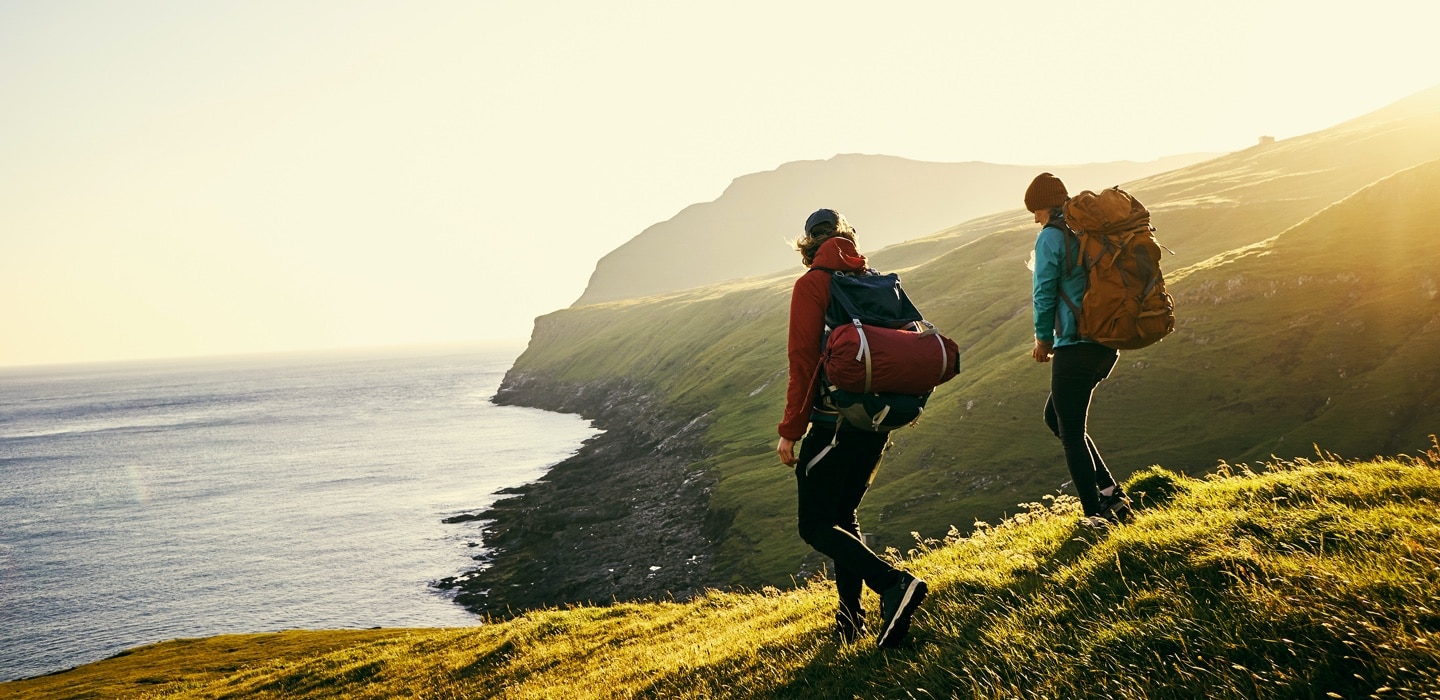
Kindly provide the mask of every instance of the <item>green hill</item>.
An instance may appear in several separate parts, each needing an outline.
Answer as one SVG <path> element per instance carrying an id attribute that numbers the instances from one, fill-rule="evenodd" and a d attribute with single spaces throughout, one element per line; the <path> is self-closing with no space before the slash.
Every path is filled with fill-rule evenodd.
<path id="1" fill-rule="evenodd" d="M 624 698 L 1110 698 L 1440 698 L 1440 446 L 1426 454 L 1371 462 L 1298 461 L 1220 468 L 1220 475 L 1198 480 L 1154 467 L 1134 475 L 1126 485 L 1142 504 L 1133 523 L 1103 533 L 1078 529 L 1078 503 L 1066 496 L 1021 504 L 1007 520 L 977 528 L 973 536 L 909 542 L 905 565 L 930 581 L 932 593 L 917 614 L 909 642 L 898 650 L 881 650 L 869 639 L 840 647 L 828 637 L 835 604 L 832 586 L 821 581 L 785 591 L 709 592 L 686 603 L 637 603 L 532 611 L 510 620 L 461 629 L 289 632 L 166 642 L 58 674 L 0 684 L 0 698 Z"/>
<path id="2" fill-rule="evenodd" d="M 1440 90 L 1437 86 L 1378 111 L 1319 132 L 1249 149 L 1174 171 L 1128 183 L 1125 188 L 1140 197 L 1153 212 L 1161 240 L 1178 254 L 1167 262 L 1171 268 L 1192 264 L 1229 250 L 1268 238 L 1377 180 L 1402 170 L 1440 157 Z M 890 247 L 874 255 L 874 261 L 888 269 L 909 267 L 933 261 L 939 255 L 984 236 L 1020 233 L 1028 246 L 1035 232 L 1029 213 L 1017 210 L 970 221 L 932 236 Z M 1116 182 L 1066 180 L 1072 191 L 1103 188 Z"/>
<path id="3" fill-rule="evenodd" d="M 1191 474 L 1211 469 L 1216 461 L 1309 455 L 1315 441 L 1351 457 L 1414 449 L 1440 424 L 1440 378 L 1435 371 L 1440 214 L 1440 88 L 1325 131 L 1251 149 L 1128 185 L 1152 210 L 1159 240 L 1179 253 L 1166 261 L 1180 324 L 1175 335 L 1155 347 L 1122 355 L 1121 364 L 1097 394 L 1090 430 L 1118 475 L 1161 462 Z M 653 482 L 627 481 L 638 504 L 663 498 L 663 473 L 704 474 L 708 484 L 702 516 L 714 559 L 709 581 L 722 584 L 779 585 L 823 563 L 793 534 L 793 480 L 773 457 L 774 427 L 783 409 L 786 308 L 793 273 L 646 299 L 567 309 L 538 319 L 532 341 L 501 388 L 505 400 L 585 412 L 624 436 L 633 419 L 604 422 L 617 403 L 639 405 L 632 413 L 671 427 L 702 426 L 702 457 L 652 463 Z M 938 391 L 921 423 L 899 432 L 860 515 L 882 544 L 903 544 L 914 530 L 929 536 L 1001 516 L 1015 504 L 1055 490 L 1068 480 L 1057 443 L 1039 420 L 1049 372 L 1030 360 L 1029 279 L 1024 264 L 1036 230 L 1023 212 L 978 220 L 871 256 L 878 268 L 901 271 L 913 299 L 964 348 L 962 376 Z M 645 537 L 622 518 L 586 533 L 590 539 Z M 569 555 L 544 543 L 514 559 L 553 567 Z M 612 478 L 598 462 L 587 474 L 591 484 Z M 1112 184 L 1071 182 L 1072 191 Z M 661 567 L 684 570 L 683 556 Z M 581 592 L 561 600 L 603 599 Z M 509 567 L 502 556 L 493 577 Z"/>
<path id="4" fill-rule="evenodd" d="M 839 208 L 863 231 L 872 246 L 879 247 L 930 234 L 964 220 L 1013 206 L 1036 171 L 1050 170 L 1065 178 L 1120 182 L 1186 166 L 1211 157 L 1205 154 L 1186 154 L 1143 163 L 1119 162 L 1069 166 L 1062 165 L 1028 166 L 981 163 L 936 163 L 882 155 L 842 154 L 829 159 L 786 163 L 774 170 L 739 177 L 714 201 L 688 206 L 672 218 L 649 227 L 599 260 L 577 306 L 677 291 L 787 269 L 795 264 L 796 256 L 783 242 L 796 237 L 801 220 L 818 206 Z"/>

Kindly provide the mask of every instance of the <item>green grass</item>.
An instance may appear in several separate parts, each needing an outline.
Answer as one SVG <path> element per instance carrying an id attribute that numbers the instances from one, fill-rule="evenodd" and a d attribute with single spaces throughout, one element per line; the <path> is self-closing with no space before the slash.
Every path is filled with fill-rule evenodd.
<path id="1" fill-rule="evenodd" d="M 711 592 L 687 603 L 626 604 L 530 612 L 512 620 L 459 629 L 281 633 L 185 640 L 150 646 L 61 674 L 0 685 L 0 697 L 272 698 L 525 698 L 1213 698 L 1440 697 L 1440 445 L 1423 455 L 1361 462 L 1321 459 L 1220 466 L 1219 474 L 1197 479 L 1153 466 L 1132 476 L 1126 487 L 1142 505 L 1134 522 L 1102 533 L 1079 529 L 1076 501 L 1064 495 L 1021 504 L 1009 518 L 978 527 L 972 535 L 918 540 L 894 555 L 930 582 L 932 593 L 916 617 L 909 644 L 899 650 L 880 650 L 869 639 L 840 647 L 828 637 L 835 605 L 832 584 L 818 579 L 785 591 Z M 874 628 L 876 600 L 867 593 Z"/>
<path id="2" fill-rule="evenodd" d="M 1440 424 L 1440 375 L 1433 359 L 1440 351 L 1440 274 L 1433 271 L 1440 247 L 1440 111 L 1389 109 L 1323 132 L 1245 151 L 1129 185 L 1152 209 L 1160 240 L 1180 253 L 1166 260 L 1179 319 L 1177 333 L 1151 349 L 1124 353 L 1115 373 L 1097 392 L 1089 429 L 1115 472 L 1122 476 L 1159 462 L 1187 474 L 1205 473 L 1220 459 L 1238 461 L 1309 454 L 1317 441 L 1346 456 L 1363 457 L 1416 449 Z M 515 370 L 547 383 L 586 385 L 623 379 L 643 388 L 657 410 L 679 416 L 711 415 L 705 467 L 718 480 L 710 504 L 712 522 L 729 522 L 715 563 L 733 585 L 782 585 L 814 564 L 792 534 L 789 474 L 774 459 L 775 426 L 783 410 L 786 318 L 792 275 L 757 279 L 662 297 L 562 310 L 541 319 Z M 1031 339 L 1027 257 L 1036 229 L 1021 212 L 978 219 L 934 236 L 876 252 L 873 263 L 901 273 L 912 298 L 964 350 L 961 376 L 938 390 L 919 425 L 900 431 L 861 513 L 861 523 L 885 544 L 902 546 L 912 530 L 930 536 L 1002 516 L 1019 502 L 1069 481 L 1058 444 L 1039 419 L 1048 386 L 1048 370 L 1027 359 Z M 1071 183 L 1074 190 L 1111 183 Z"/>

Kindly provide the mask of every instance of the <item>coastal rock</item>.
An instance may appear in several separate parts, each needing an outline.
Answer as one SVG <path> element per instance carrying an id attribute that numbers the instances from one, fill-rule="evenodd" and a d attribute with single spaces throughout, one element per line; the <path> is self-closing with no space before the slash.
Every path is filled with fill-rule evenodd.
<path id="1" fill-rule="evenodd" d="M 521 405 L 586 416 L 605 432 L 587 441 L 575 456 L 560 463 L 535 482 L 509 490 L 510 495 L 468 519 L 488 521 L 481 537 L 490 554 L 482 568 L 436 582 L 435 587 L 456 591 L 455 601 L 478 614 L 504 616 L 539 607 L 630 600 L 684 599 L 723 582 L 713 567 L 715 523 L 707 521 L 709 494 L 716 478 L 693 466 L 706 457 L 704 439 L 710 416 L 669 415 L 644 388 L 619 379 L 605 384 L 571 385 L 511 370 L 493 401 L 501 405 Z"/>

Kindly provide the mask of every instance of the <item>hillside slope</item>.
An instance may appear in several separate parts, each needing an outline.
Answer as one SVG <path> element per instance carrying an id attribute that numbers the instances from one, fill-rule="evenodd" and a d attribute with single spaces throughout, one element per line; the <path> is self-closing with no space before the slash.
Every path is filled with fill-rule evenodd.
<path id="1" fill-rule="evenodd" d="M 828 582 L 748 593 L 710 592 L 688 603 L 626 604 L 531 612 L 515 619 L 462 629 L 290 632 L 165 642 L 52 676 L 0 684 L 0 698 L 565 698 L 987 698 L 1010 697 L 1138 699 L 1349 697 L 1440 698 L 1440 445 L 1423 456 L 1358 463 L 1328 461 L 1275 463 L 1259 474 L 1226 465 L 1224 478 L 1192 479 L 1153 467 L 1126 484 L 1143 502 L 1134 523 L 1099 533 L 1078 528 L 1078 506 L 1071 497 L 1019 505 L 1017 515 L 966 538 L 910 543 L 907 566 L 931 582 L 931 595 L 917 613 L 909 642 L 898 650 L 880 650 L 868 638 L 844 647 L 830 640 L 835 594 Z M 872 617 L 878 601 L 866 594 Z"/>
<path id="2" fill-rule="evenodd" d="M 651 226 L 598 261 L 594 273 L 576 306 L 666 293 L 793 268 L 798 257 L 785 241 L 795 239 L 804 217 L 819 206 L 841 209 L 861 232 L 865 246 L 874 249 L 929 234 L 973 217 L 1012 207 L 1033 175 L 1047 168 L 1064 177 L 1112 184 L 1178 168 L 1209 158 L 1209 154 L 1180 155 L 1144 163 L 1123 162 L 1068 166 L 1021 166 L 980 163 L 940 163 L 915 161 L 891 156 L 847 154 L 824 160 L 786 163 L 775 170 L 738 177 L 715 201 L 689 206 L 669 220 Z"/>
<path id="3" fill-rule="evenodd" d="M 1362 456 L 1412 448 L 1440 423 L 1435 357 L 1437 230 L 1440 145 L 1440 90 L 1435 90 L 1323 132 L 1249 150 L 1135 183 L 1130 187 L 1152 207 L 1160 240 L 1180 253 L 1167 261 L 1180 317 L 1178 334 L 1153 348 L 1127 354 L 1097 395 L 1090 431 L 1120 475 L 1156 462 L 1197 474 L 1223 459 L 1305 455 L 1316 438 L 1344 454 Z M 705 487 L 688 495 L 644 477 L 617 480 L 603 465 L 583 472 L 558 466 L 554 473 L 581 503 L 592 484 L 610 483 L 642 512 L 664 507 L 701 523 L 705 540 L 656 559 L 647 585 L 681 595 L 694 590 L 696 561 L 707 570 L 697 579 L 715 584 L 780 585 L 823 564 L 793 533 L 793 484 L 773 455 L 774 429 L 783 405 L 785 317 L 792 273 L 663 296 L 561 311 L 538 319 L 531 343 L 505 381 L 498 400 L 583 412 L 598 419 L 612 442 L 627 442 L 626 421 L 605 422 L 605 386 L 631 386 L 627 401 L 639 414 L 700 430 L 695 462 L 653 461 L 649 474 L 701 474 Z M 962 375 L 938 392 L 921 424 L 896 433 L 884 467 L 862 510 L 862 521 L 884 544 L 906 543 L 912 530 L 931 535 L 996 517 L 1016 502 L 1053 492 L 1068 480 L 1057 444 L 1039 420 L 1049 374 L 1030 360 L 1029 279 L 1023 264 L 1036 231 L 1019 215 L 990 217 L 874 254 L 878 267 L 902 270 L 910 294 L 964 349 Z M 572 573 L 568 534 L 486 539 L 503 550 L 492 571 L 473 580 L 472 588 L 489 590 L 486 575 L 532 581 L 545 570 Z M 610 540 L 617 553 L 655 533 L 621 517 L 584 526 L 588 541 Z M 612 588 L 564 596 L 511 599 L 515 605 L 634 597 Z M 505 517 L 527 512 L 523 492 Z M 526 492 L 554 491 L 546 480 Z"/>
<path id="4" fill-rule="evenodd" d="M 1265 145 L 1260 145 L 1184 168 L 1124 183 L 1127 190 L 1137 195 L 1153 213 L 1160 239 L 1177 254 L 1166 262 L 1172 268 L 1202 261 L 1220 253 L 1268 238 L 1379 179 L 1440 156 L 1440 87 L 1435 87 L 1361 117 L 1321 131 Z M 879 250 L 873 260 L 884 269 L 906 268 L 924 263 L 986 235 L 1016 232 L 1028 241 L 1035 234 L 1030 215 L 1016 208 L 962 223 L 929 236 Z M 1117 183 L 1093 179 L 1066 179 L 1069 191 L 1097 190 Z"/>

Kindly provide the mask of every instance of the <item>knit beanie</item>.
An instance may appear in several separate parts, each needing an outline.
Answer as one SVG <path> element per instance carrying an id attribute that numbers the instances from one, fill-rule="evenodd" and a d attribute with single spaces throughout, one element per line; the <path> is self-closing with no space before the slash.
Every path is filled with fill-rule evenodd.
<path id="1" fill-rule="evenodd" d="M 1024 198 L 1025 206 L 1027 211 L 1033 211 L 1047 210 L 1062 204 L 1068 199 L 1068 193 L 1062 181 L 1050 173 L 1044 172 L 1037 176 L 1027 188 Z"/>

